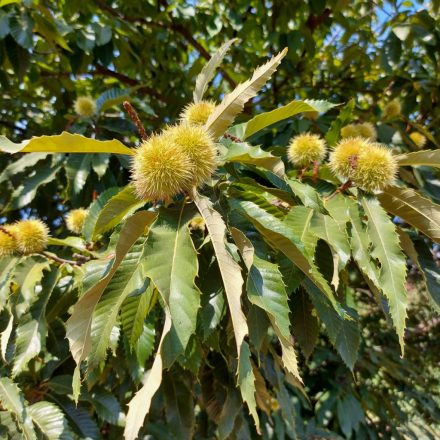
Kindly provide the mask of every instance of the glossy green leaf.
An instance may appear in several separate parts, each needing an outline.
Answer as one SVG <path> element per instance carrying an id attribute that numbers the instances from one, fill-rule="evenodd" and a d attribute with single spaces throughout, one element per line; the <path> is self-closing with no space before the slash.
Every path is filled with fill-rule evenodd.
<path id="1" fill-rule="evenodd" d="M 313 313 L 313 306 L 305 292 L 301 289 L 296 292 L 291 300 L 292 320 L 293 333 L 300 346 L 305 358 L 308 359 L 312 353 L 318 340 L 319 330 L 319 322 L 317 318 Z"/>
<path id="2" fill-rule="evenodd" d="M 123 220 L 145 204 L 146 202 L 138 199 L 134 193 L 132 185 L 128 185 L 119 192 L 110 198 L 105 204 L 100 211 L 95 222 L 92 237 L 95 238 L 100 234 L 110 230 L 113 228 Z"/>
<path id="3" fill-rule="evenodd" d="M 95 226 L 100 216 L 101 212 L 111 198 L 118 194 L 118 188 L 108 188 L 100 194 L 96 200 L 89 207 L 87 216 L 84 222 L 82 233 L 87 241 L 91 241 L 93 237 Z"/>
<path id="4" fill-rule="evenodd" d="M 302 101 L 294 100 L 288 104 L 271 111 L 256 116 L 246 123 L 245 133 L 243 139 L 246 139 L 263 129 L 278 122 L 304 112 L 316 112 L 323 113 L 336 106 L 338 104 L 333 104 L 326 101 L 306 100 Z"/>
<path id="5" fill-rule="evenodd" d="M 417 151 L 397 156 L 396 158 L 400 166 L 428 166 L 433 167 L 440 168 L 440 150 L 439 149 L 435 150 L 429 150 Z"/>
<path id="6" fill-rule="evenodd" d="M 146 211 L 142 211 L 135 214 L 127 220 L 120 233 L 113 260 L 110 268 L 101 279 L 88 290 L 83 295 L 76 304 L 66 326 L 66 335 L 68 339 L 73 357 L 78 366 L 84 360 L 91 350 L 91 328 L 93 313 L 97 304 L 119 266 L 128 252 L 139 237 L 155 219 L 155 214 Z"/>
<path id="7" fill-rule="evenodd" d="M 148 285 L 148 280 L 142 265 L 142 259 L 144 251 L 145 237 L 141 236 L 131 247 L 120 263 L 100 298 L 93 312 L 91 328 L 91 349 L 88 359 L 88 368 L 93 368 L 106 359 L 107 351 L 110 345 L 110 340 L 113 329 L 117 322 L 119 312 L 124 301 L 128 296 L 140 293 L 145 291 Z"/>
<path id="8" fill-rule="evenodd" d="M 159 388 L 162 380 L 162 371 L 163 367 L 162 354 L 162 345 L 165 338 L 170 331 L 171 330 L 172 322 L 168 307 L 165 307 L 165 321 L 160 342 L 158 348 L 151 370 L 147 374 L 145 382 L 128 404 L 128 410 L 124 432 L 124 440 L 136 440 L 138 433 L 144 422 L 144 420 L 149 411 L 153 397 Z"/>
<path id="9" fill-rule="evenodd" d="M 66 418 L 58 406 L 51 402 L 45 401 L 40 401 L 29 406 L 28 411 L 29 415 L 34 423 L 44 435 L 45 439 L 50 440 L 69 439 L 73 439 L 73 437 L 69 431 Z"/>
<path id="10" fill-rule="evenodd" d="M 280 158 L 274 156 L 270 153 L 263 150 L 259 147 L 250 145 L 246 143 L 242 143 L 230 142 L 228 146 L 226 154 L 221 158 L 226 162 L 250 164 L 270 170 L 275 174 L 281 177 L 285 174 L 284 164 Z"/>
<path id="11" fill-rule="evenodd" d="M 184 353 L 191 335 L 195 333 L 198 309 L 200 308 L 200 293 L 195 284 L 195 279 L 198 273 L 198 263 L 196 251 L 190 235 L 188 224 L 194 214 L 184 203 L 175 209 L 163 209 L 159 211 L 158 217 L 151 229 L 147 239 L 142 263 L 146 274 L 151 279 L 169 308 L 172 320 L 172 325 L 170 336 L 165 339 L 164 345 L 167 355 L 164 359 L 164 364 L 169 367 L 179 355 Z"/>
<path id="12" fill-rule="evenodd" d="M 365 213 L 368 218 L 368 234 L 371 240 L 373 246 L 371 252 L 372 257 L 377 259 L 380 263 L 381 267 L 378 280 L 380 288 L 387 299 L 389 304 L 390 313 L 399 338 L 402 354 L 404 353 L 404 334 L 408 303 L 405 285 L 406 275 L 406 262 L 405 257 L 399 245 L 399 240 L 395 226 L 381 206 L 376 198 L 362 196 L 361 200 Z"/>
<path id="13" fill-rule="evenodd" d="M 12 380 L 7 377 L 0 377 L 0 402 L 3 408 L 10 412 L 14 418 L 21 431 L 22 438 L 25 440 L 37 440 L 31 417 L 29 416 L 27 406 L 23 394 L 19 388 Z"/>
<path id="14" fill-rule="evenodd" d="M 25 314 L 21 316 L 16 332 L 14 363 L 12 370 L 12 375 L 15 376 L 25 369 L 29 361 L 40 353 L 45 347 L 47 325 L 45 317 L 46 309 L 50 296 L 58 278 L 59 273 L 57 269 L 53 269 L 46 273 L 41 283 L 41 291 Z"/>
<path id="15" fill-rule="evenodd" d="M 378 199 L 385 210 L 401 218 L 406 222 L 418 229 L 434 241 L 440 244 L 440 205 L 435 204 L 411 188 L 389 187 L 382 193 L 378 195 Z"/>
<path id="16" fill-rule="evenodd" d="M 352 313 L 350 315 L 346 309 L 341 313 L 337 313 L 327 298 L 321 294 L 308 278 L 302 283 L 307 291 L 313 304 L 317 311 L 319 318 L 323 321 L 326 330 L 332 343 L 347 366 L 352 370 L 357 359 L 360 342 L 360 332 L 357 319 Z"/>
<path id="17" fill-rule="evenodd" d="M 231 233 L 239 249 L 243 259 L 248 269 L 248 276 L 246 284 L 246 289 L 248 297 L 251 303 L 266 311 L 268 315 L 275 332 L 279 338 L 283 353 L 282 357 L 283 363 L 286 369 L 301 381 L 296 354 L 291 339 L 289 313 L 288 298 L 281 273 L 276 264 L 266 261 L 255 254 L 254 248 L 250 240 L 240 231 L 232 228 Z"/>

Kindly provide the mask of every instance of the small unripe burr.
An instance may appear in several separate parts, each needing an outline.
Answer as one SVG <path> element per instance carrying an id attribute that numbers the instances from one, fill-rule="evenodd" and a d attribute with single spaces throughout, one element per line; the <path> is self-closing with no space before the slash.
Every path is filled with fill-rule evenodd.
<path id="1" fill-rule="evenodd" d="M 12 225 L 5 225 L 0 227 L 0 258 L 6 257 L 11 255 L 17 251 L 17 242 L 15 234 Z"/>
<path id="2" fill-rule="evenodd" d="M 401 104 L 399 100 L 395 99 L 386 104 L 384 108 L 384 117 L 387 119 L 391 119 L 396 117 L 400 115 L 401 113 Z"/>
<path id="3" fill-rule="evenodd" d="M 91 97 L 85 96 L 81 96 L 76 99 L 76 100 L 74 104 L 74 108 L 76 113 L 80 116 L 86 117 L 90 117 L 95 113 L 96 107 L 96 103 Z"/>
<path id="4" fill-rule="evenodd" d="M 412 132 L 409 136 L 410 138 L 418 148 L 423 148 L 427 141 L 426 137 L 422 134 L 418 132 Z"/>
<path id="5" fill-rule="evenodd" d="M 200 102 L 188 104 L 184 109 L 180 116 L 182 121 L 193 125 L 204 125 L 213 111 L 216 106 L 214 102 L 210 101 L 200 101 Z"/>
<path id="6" fill-rule="evenodd" d="M 68 212 L 65 219 L 68 230 L 76 234 L 81 234 L 84 224 L 86 218 L 89 211 L 83 208 L 78 208 L 80 209 L 75 209 Z"/>
<path id="7" fill-rule="evenodd" d="M 377 132 L 375 128 L 371 123 L 365 122 L 366 123 L 353 124 L 349 124 L 341 129 L 341 138 L 358 137 L 362 137 L 371 140 L 376 140 L 377 136 Z"/>
<path id="8" fill-rule="evenodd" d="M 31 219 L 29 220 L 23 220 L 12 225 L 14 234 L 15 234 L 17 242 L 17 248 L 19 252 L 25 255 L 42 252 L 47 246 L 49 235 L 49 229 L 45 223 L 38 219 Z"/>
<path id="9" fill-rule="evenodd" d="M 306 167 L 317 162 L 318 163 L 322 161 L 326 154 L 326 143 L 319 135 L 308 133 L 298 135 L 291 139 L 288 149 L 288 158 L 291 163 L 297 167 L 302 168 Z"/>

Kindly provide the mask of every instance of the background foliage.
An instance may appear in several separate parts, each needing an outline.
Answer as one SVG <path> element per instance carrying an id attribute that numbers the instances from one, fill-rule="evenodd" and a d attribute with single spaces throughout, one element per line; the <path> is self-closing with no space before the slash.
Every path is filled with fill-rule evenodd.
<path id="1" fill-rule="evenodd" d="M 376 124 L 381 142 L 394 142 L 399 153 L 418 150 L 407 134 L 418 130 L 429 139 L 425 148 L 438 149 L 440 36 L 438 2 L 256 1 L 213 2 L 157 1 L 0 1 L 0 82 L 2 87 L 0 133 L 17 142 L 36 136 L 72 132 L 103 140 L 116 138 L 133 147 L 137 142 L 137 131 L 120 107 L 123 99 L 132 102 L 149 133 L 176 119 L 183 106 L 191 100 L 196 77 L 210 55 L 229 38 L 242 40 L 232 46 L 206 95 L 217 102 L 270 56 L 288 46 L 288 55 L 258 98 L 247 104 L 237 123 L 296 99 L 314 99 L 343 104 L 314 119 L 297 115 L 249 137 L 253 144 L 282 157 L 289 139 L 296 133 L 312 130 L 324 134 L 331 145 L 338 139 L 340 126 L 352 121 L 368 121 Z M 339 322 L 324 322 L 327 332 L 322 332 L 322 310 L 313 289 L 280 255 L 270 251 L 273 261 L 258 260 L 268 245 L 256 235 L 253 241 L 255 252 L 249 273 L 271 273 L 283 281 L 274 288 L 287 291 L 292 326 L 304 386 L 280 368 L 280 348 L 273 333 L 258 301 L 258 292 L 247 302 L 247 317 L 251 335 L 252 361 L 263 438 L 435 438 L 440 435 L 439 388 L 439 325 L 440 281 L 438 247 L 397 217 L 393 221 L 413 239 L 401 242 L 407 256 L 409 305 L 404 359 L 385 304 L 381 311 L 374 291 L 351 260 L 343 274 L 349 285 L 337 298 L 357 322 L 350 341 L 338 341 Z M 136 241 L 123 261 L 98 307 L 91 334 L 109 336 L 111 353 L 103 363 L 107 346 L 94 337 L 88 375 L 75 406 L 72 382 L 75 366 L 67 341 L 65 325 L 79 296 L 105 275 L 108 265 L 101 258 L 87 264 L 84 276 L 78 267 L 57 267 L 41 256 L 1 261 L 0 296 L 1 363 L 0 396 L 0 435 L 19 438 L 121 438 L 128 404 L 152 364 L 164 318 L 156 289 L 146 281 L 136 296 L 121 297 L 120 286 L 150 278 L 160 287 L 152 260 L 146 270 L 140 263 L 142 250 L 153 245 L 154 234 Z M 236 354 L 219 272 L 202 232 L 194 229 L 191 234 L 199 254 L 199 273 L 209 274 L 196 282 L 203 294 L 196 330 L 203 342 L 191 337 L 186 352 L 165 375 L 142 432 L 156 438 L 256 438 L 254 425 L 235 385 Z M 118 192 L 129 180 L 128 161 L 124 155 L 31 153 L 16 155 L 0 154 L 0 200 L 3 222 L 36 215 L 46 220 L 55 238 L 68 236 L 62 215 L 72 208 L 93 204 L 93 216 L 83 233 L 87 242 L 102 234 L 102 250 L 111 249 L 131 230 L 150 224 L 153 219 L 138 213 L 127 226 L 117 226 L 122 217 L 107 226 L 114 213 L 110 211 L 100 227 L 94 223 L 105 203 L 116 193 L 132 214 L 138 207 L 129 191 Z M 237 179 L 228 189 L 228 198 L 215 205 L 234 227 L 250 229 L 239 209 L 258 215 L 256 206 L 265 210 L 275 196 L 303 201 L 295 210 L 299 217 L 315 207 L 306 188 L 278 189 L 276 178 L 260 170 L 242 168 L 232 160 L 227 171 Z M 401 167 L 400 178 L 408 187 L 407 200 L 415 189 L 435 202 L 440 202 L 438 167 Z M 97 100 L 98 113 L 92 120 L 77 117 L 72 107 L 76 97 L 88 94 Z M 52 249 L 68 259 L 75 251 L 96 258 L 80 238 L 71 238 Z M 395 97 L 402 102 L 402 118 L 384 120 L 383 106 Z M 332 258 L 331 249 L 321 240 L 315 243 L 322 258 L 319 269 L 326 275 L 325 262 Z M 121 308 L 117 326 L 105 327 L 109 311 Z M 270 207 L 271 218 L 284 218 L 283 207 Z M 163 212 L 160 221 L 176 222 L 175 211 Z M 329 179 L 321 176 L 318 192 L 326 192 Z M 184 229 L 196 212 L 187 208 L 184 219 Z M 155 223 L 155 232 L 173 234 L 168 230 Z M 195 264 L 191 252 L 180 257 Z M 236 162 L 247 163 L 238 153 Z M 436 162 L 425 158 L 420 165 Z"/>

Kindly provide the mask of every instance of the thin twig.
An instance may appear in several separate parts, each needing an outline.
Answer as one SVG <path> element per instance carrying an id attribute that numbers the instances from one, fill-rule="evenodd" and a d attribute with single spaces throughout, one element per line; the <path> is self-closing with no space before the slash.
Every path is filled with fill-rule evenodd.
<path id="1" fill-rule="evenodd" d="M 325 201 L 329 201 L 330 200 L 338 194 L 343 192 L 351 187 L 352 187 L 352 182 L 353 181 L 349 180 L 335 190 L 332 194 L 324 199 Z"/>
<path id="2" fill-rule="evenodd" d="M 315 185 L 317 182 L 319 171 L 319 165 L 320 165 L 318 161 L 315 161 L 314 164 L 313 169 L 313 173 L 312 180 Z"/>
<path id="3" fill-rule="evenodd" d="M 144 141 L 148 139 L 148 136 L 138 115 L 136 111 L 132 105 L 127 101 L 124 101 L 123 104 L 124 108 L 131 119 L 137 128 L 137 129 L 142 140 Z"/>
<path id="4" fill-rule="evenodd" d="M 51 254 L 45 251 L 41 251 L 43 252 L 39 253 L 47 258 L 52 259 L 52 260 L 61 264 L 67 264 L 79 266 L 83 264 L 82 262 L 70 260 L 67 260 L 59 257 L 54 254 Z"/>

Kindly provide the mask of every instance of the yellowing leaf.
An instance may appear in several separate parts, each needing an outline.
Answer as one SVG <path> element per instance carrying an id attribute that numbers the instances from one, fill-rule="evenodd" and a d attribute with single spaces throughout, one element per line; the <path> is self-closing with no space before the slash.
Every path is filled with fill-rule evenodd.
<path id="1" fill-rule="evenodd" d="M 440 149 L 436 150 L 426 150 L 413 152 L 397 156 L 396 158 L 400 166 L 429 166 L 433 167 L 440 168 Z"/>
<path id="2" fill-rule="evenodd" d="M 128 410 L 124 432 L 124 436 L 125 440 L 136 440 L 138 433 L 144 422 L 144 420 L 150 409 L 152 399 L 156 392 L 159 388 L 162 380 L 162 366 L 163 364 L 161 352 L 164 339 L 170 331 L 172 323 L 170 313 L 167 307 L 165 309 L 165 321 L 163 330 L 157 353 L 151 369 L 146 374 L 146 378 L 142 387 L 135 395 L 129 403 L 128 406 Z"/>
<path id="3" fill-rule="evenodd" d="M 82 136 L 78 134 L 72 134 L 67 132 L 63 132 L 59 135 L 49 136 L 45 135 L 31 138 L 20 143 L 14 143 L 4 136 L 0 136 L 0 151 L 13 154 L 18 152 L 22 153 L 29 152 L 58 153 L 109 153 L 125 155 L 135 155 L 134 150 L 127 147 L 116 139 L 103 141 Z"/>
<path id="4" fill-rule="evenodd" d="M 222 61 L 225 56 L 231 45 L 239 40 L 235 38 L 228 41 L 221 46 L 211 58 L 203 68 L 199 75 L 197 76 L 196 81 L 195 89 L 193 94 L 194 100 L 196 103 L 202 100 L 203 96 L 207 89 L 210 81 L 214 78 L 216 70 Z"/>
<path id="5" fill-rule="evenodd" d="M 250 79 L 236 87 L 232 92 L 225 96 L 223 100 L 216 108 L 210 116 L 205 126 L 216 138 L 220 137 L 232 123 L 237 115 L 242 111 L 245 103 L 252 98 L 256 96 L 258 92 L 265 84 L 276 70 L 281 61 L 287 53 L 287 47 L 281 52 L 272 58 L 266 63 L 255 70 L 253 75 Z"/>
<path id="6" fill-rule="evenodd" d="M 228 251 L 225 244 L 226 234 L 226 226 L 221 216 L 213 207 L 209 199 L 198 194 L 195 188 L 192 195 L 195 204 L 204 220 L 211 239 L 224 286 L 232 321 L 239 360 L 238 365 L 238 377 L 240 389 L 243 400 L 247 403 L 249 410 L 253 417 L 258 432 L 259 430 L 259 421 L 256 409 L 254 377 L 250 360 L 250 353 L 248 345 L 244 340 L 248 332 L 248 327 L 245 316 L 241 307 L 241 297 L 243 282 L 240 266 L 234 260 Z"/>
<path id="7" fill-rule="evenodd" d="M 389 212 L 401 218 L 406 222 L 418 229 L 434 241 L 440 244 L 440 205 L 435 204 L 422 196 L 414 190 L 410 188 L 388 187 L 382 194 L 378 195 L 378 198 L 384 208 Z"/>

